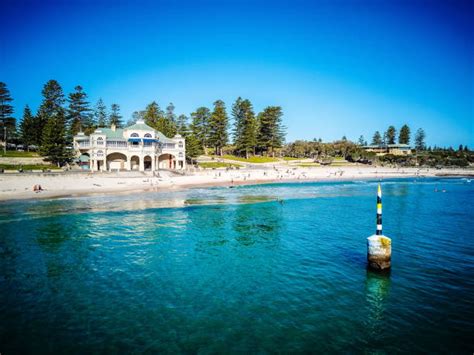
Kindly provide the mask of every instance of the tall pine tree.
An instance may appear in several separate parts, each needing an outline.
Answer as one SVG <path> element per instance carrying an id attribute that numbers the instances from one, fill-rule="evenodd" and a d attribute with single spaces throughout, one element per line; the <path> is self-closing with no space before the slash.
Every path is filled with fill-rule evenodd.
<path id="1" fill-rule="evenodd" d="M 192 135 L 199 143 L 202 148 L 202 152 L 205 152 L 205 149 L 208 143 L 209 135 L 209 128 L 210 110 L 205 107 L 199 107 L 196 111 L 191 114 L 192 120 L 191 127 Z"/>
<path id="2" fill-rule="evenodd" d="M 127 121 L 126 125 L 127 127 L 135 124 L 140 120 L 145 120 L 145 111 L 141 110 L 142 111 L 135 111 L 132 113 L 132 117 Z"/>
<path id="3" fill-rule="evenodd" d="M 175 108 L 176 107 L 172 104 L 174 103 L 169 103 L 169 104 L 166 108 L 166 119 L 175 124 L 176 124 L 176 116 L 174 112 Z"/>
<path id="4" fill-rule="evenodd" d="M 35 144 L 35 119 L 28 105 L 26 105 L 24 111 L 22 120 L 20 124 L 20 135 L 22 143 L 29 152 L 31 145 Z"/>
<path id="5" fill-rule="evenodd" d="M 2 132 L 1 133 L 1 138 L 3 142 L 4 150 L 5 152 L 7 145 L 8 137 L 14 135 L 16 128 L 16 121 L 13 116 L 14 110 L 13 106 L 10 104 L 13 100 L 10 95 L 9 90 L 4 82 L 0 82 L 0 120 Z"/>
<path id="6" fill-rule="evenodd" d="M 256 153 L 255 152 L 257 141 L 257 124 L 251 102 L 247 99 L 243 100 L 239 97 L 234 104 L 232 109 L 232 113 L 234 120 L 234 143 L 239 154 L 244 154 L 247 160 L 250 152 Z"/>
<path id="7" fill-rule="evenodd" d="M 82 87 L 77 85 L 74 89 L 74 92 L 69 94 L 68 103 L 69 101 L 68 114 L 69 132 L 68 136 L 68 140 L 72 143 L 72 137 L 82 130 L 85 130 L 89 132 L 93 129 L 93 123 L 90 117 L 90 111 L 89 104 L 87 101 L 87 96 Z"/>
<path id="8" fill-rule="evenodd" d="M 94 115 L 97 127 L 106 127 L 107 125 L 107 111 L 106 106 L 101 98 L 97 101 L 94 112 Z"/>
<path id="9" fill-rule="evenodd" d="M 389 126 L 385 134 L 386 140 L 386 144 L 395 144 L 396 138 L 396 131 L 395 127 L 391 125 L 392 126 Z"/>
<path id="10" fill-rule="evenodd" d="M 61 113 L 64 118 L 64 110 L 63 106 L 65 102 L 64 95 L 61 87 L 56 80 L 49 80 L 44 86 L 42 92 L 43 100 L 38 110 L 35 120 L 35 126 L 37 134 L 35 138 L 35 144 L 41 147 L 43 135 L 43 130 L 45 126 L 50 118 Z"/>
<path id="11" fill-rule="evenodd" d="M 111 107 L 111 111 L 109 119 L 109 124 L 110 126 L 115 125 L 117 129 L 122 127 L 122 117 L 120 114 L 120 108 L 118 104 L 112 104 Z"/>
<path id="12" fill-rule="evenodd" d="M 178 132 L 181 136 L 185 138 L 189 136 L 190 132 L 188 124 L 188 118 L 186 115 L 182 114 L 178 116 L 176 124 L 177 130 L 177 134 Z"/>
<path id="13" fill-rule="evenodd" d="M 172 116 L 175 114 L 170 114 L 174 108 L 174 106 L 171 110 L 168 106 L 168 111 L 166 115 L 157 103 L 154 101 L 146 107 L 145 111 L 139 111 L 143 113 L 143 118 L 146 124 L 162 133 L 168 137 L 173 137 L 176 133 L 176 125 L 174 121 L 172 121 Z"/>
<path id="14" fill-rule="evenodd" d="M 379 146 L 383 144 L 381 135 L 379 131 L 376 131 L 373 136 L 371 145 L 375 145 Z"/>
<path id="15" fill-rule="evenodd" d="M 164 119 L 164 113 L 160 107 L 157 102 L 154 101 L 148 105 L 147 106 L 144 111 L 143 115 L 143 119 L 144 119 L 146 124 L 153 128 L 158 130 L 163 133 L 162 131 L 163 127 L 159 127 L 162 129 L 158 129 L 158 126 L 163 123 L 162 122 Z"/>
<path id="16" fill-rule="evenodd" d="M 425 141 L 426 135 L 423 129 L 421 128 L 420 128 L 416 131 L 415 138 L 415 146 L 416 150 L 421 151 L 425 149 Z"/>
<path id="17" fill-rule="evenodd" d="M 277 106 L 270 106 L 263 109 L 265 110 L 258 115 L 258 137 L 257 135 L 258 146 L 268 154 L 270 153 L 274 156 L 275 148 L 281 148 L 284 142 L 285 133 L 285 129 L 282 124 L 282 119 L 283 113 L 281 107 Z"/>
<path id="18" fill-rule="evenodd" d="M 401 127 L 399 135 L 399 144 L 409 144 L 410 142 L 410 130 L 409 126 L 405 124 Z"/>
<path id="19" fill-rule="evenodd" d="M 72 158 L 72 150 L 67 148 L 66 133 L 66 128 L 64 111 L 60 111 L 49 118 L 43 130 L 43 138 L 40 153 L 47 158 L 45 160 L 49 161 L 59 167 L 66 163 L 70 162 Z"/>
<path id="20" fill-rule="evenodd" d="M 214 109 L 209 119 L 209 133 L 208 144 L 215 148 L 215 154 L 222 156 L 222 148 L 228 144 L 228 136 L 227 129 L 228 131 L 229 122 L 224 102 L 222 100 L 218 100 L 214 102 Z"/>
<path id="21" fill-rule="evenodd" d="M 186 140 L 186 155 L 187 159 L 192 161 L 192 159 L 204 153 L 204 151 L 200 141 L 198 139 L 195 134 L 191 132 L 187 137 Z"/>
<path id="22" fill-rule="evenodd" d="M 67 148 L 66 129 L 66 114 L 63 106 L 65 102 L 63 91 L 57 80 L 50 80 L 45 85 L 42 91 L 43 96 L 43 100 L 38 112 L 35 127 L 41 130 L 41 144 L 40 151 L 42 155 L 46 157 L 46 160 L 51 161 L 59 166 L 69 161 L 72 155 L 71 150 Z"/>

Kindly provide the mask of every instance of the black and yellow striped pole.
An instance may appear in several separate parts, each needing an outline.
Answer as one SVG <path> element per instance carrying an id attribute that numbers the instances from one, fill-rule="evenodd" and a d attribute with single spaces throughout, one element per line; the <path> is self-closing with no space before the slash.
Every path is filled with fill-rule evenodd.
<path id="1" fill-rule="evenodd" d="M 387 237 L 382 234 L 382 193 L 381 186 L 382 185 L 378 184 L 377 195 L 377 220 L 376 233 L 368 238 L 367 239 L 367 246 L 368 248 L 367 255 L 369 267 L 373 269 L 380 270 L 387 269 L 391 267 L 391 239 Z"/>
<path id="2" fill-rule="evenodd" d="M 378 184 L 377 199 L 377 220 L 376 218 L 377 224 L 376 231 L 376 235 L 382 235 L 382 193 L 380 184 Z"/>

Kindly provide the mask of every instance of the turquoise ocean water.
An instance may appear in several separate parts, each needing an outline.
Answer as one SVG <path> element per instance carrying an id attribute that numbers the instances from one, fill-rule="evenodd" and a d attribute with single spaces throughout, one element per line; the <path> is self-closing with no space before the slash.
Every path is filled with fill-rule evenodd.
<path id="1" fill-rule="evenodd" d="M 392 271 L 388 274 L 377 274 L 366 270 L 366 238 L 375 231 L 376 181 L 284 184 L 202 189 L 165 193 L 154 192 L 117 196 L 102 196 L 0 203 L 0 353 L 251 353 L 323 353 L 335 352 L 364 353 L 474 353 L 474 181 L 455 179 L 387 180 L 383 182 L 383 228 L 393 242 Z"/>

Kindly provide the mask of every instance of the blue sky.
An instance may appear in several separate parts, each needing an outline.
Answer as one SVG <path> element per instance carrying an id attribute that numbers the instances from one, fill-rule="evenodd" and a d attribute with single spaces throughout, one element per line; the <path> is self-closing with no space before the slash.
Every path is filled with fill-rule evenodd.
<path id="1" fill-rule="evenodd" d="M 78 84 L 84 87 L 92 104 L 101 96 L 107 105 L 119 103 L 125 120 L 154 99 L 164 108 L 171 101 L 176 107 L 176 112 L 188 115 L 199 106 L 211 106 L 216 99 L 223 99 L 229 108 L 238 96 L 251 99 L 257 112 L 268 105 L 282 105 L 288 140 L 322 138 L 325 142 L 345 136 L 356 141 L 361 133 L 369 140 L 375 130 L 384 131 L 390 123 L 398 128 L 406 122 L 413 130 L 424 127 L 429 145 L 474 145 L 474 59 L 473 36 L 474 7 L 472 1 L 344 1 L 191 1 L 39 1 L 3 0 L 0 18 L 4 24 L 0 41 L 0 80 L 6 82 L 15 100 L 16 115 L 20 117 L 25 104 L 36 110 L 41 101 L 41 88 L 48 79 L 57 79 L 67 94 Z"/>

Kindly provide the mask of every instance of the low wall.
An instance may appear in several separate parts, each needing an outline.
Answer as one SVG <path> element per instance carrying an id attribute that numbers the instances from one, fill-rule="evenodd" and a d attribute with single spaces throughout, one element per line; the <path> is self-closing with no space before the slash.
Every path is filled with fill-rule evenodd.
<path id="1" fill-rule="evenodd" d="M 39 164 L 49 165 L 49 163 L 44 161 L 43 158 L 39 157 L 29 157 L 31 158 L 26 157 L 22 158 L 14 157 L 0 157 L 0 164 L 25 165 L 41 165 Z"/>

